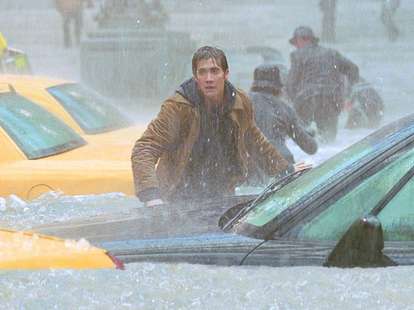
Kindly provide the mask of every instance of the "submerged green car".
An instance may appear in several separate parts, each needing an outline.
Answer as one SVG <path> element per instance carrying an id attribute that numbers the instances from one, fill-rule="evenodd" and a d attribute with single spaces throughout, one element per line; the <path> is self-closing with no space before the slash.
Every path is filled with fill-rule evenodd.
<path id="1" fill-rule="evenodd" d="M 114 253 L 127 262 L 144 261 L 185 262 L 228 265 L 253 264 L 277 266 L 298 265 L 319 265 L 349 267 L 356 266 L 367 267 L 414 263 L 414 114 L 384 127 L 338 154 L 312 170 L 294 174 L 274 182 L 259 196 L 231 197 L 224 201 L 214 203 L 171 206 L 166 209 L 151 209 L 139 210 L 138 215 L 127 219 L 90 221 L 86 223 L 70 223 L 65 225 L 44 227 L 42 231 L 65 237 L 86 237 Z"/>

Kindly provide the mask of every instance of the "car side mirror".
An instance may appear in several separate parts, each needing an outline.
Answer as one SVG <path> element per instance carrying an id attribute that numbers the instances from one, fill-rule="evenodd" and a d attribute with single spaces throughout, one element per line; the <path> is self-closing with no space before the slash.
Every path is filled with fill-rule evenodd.
<path id="1" fill-rule="evenodd" d="M 228 231 L 228 224 L 231 224 L 231 222 L 234 218 L 237 215 L 241 212 L 252 203 L 253 199 L 247 201 L 245 201 L 238 204 L 230 208 L 221 216 L 219 220 L 218 225 L 222 230 L 227 231 Z"/>
<path id="2" fill-rule="evenodd" d="M 376 216 L 368 215 L 354 222 L 342 237 L 329 255 L 324 265 L 330 267 L 340 267 L 344 268 L 355 267 L 377 267 L 396 266 L 397 264 L 387 256 L 382 253 L 384 246 L 383 232 L 381 223 Z"/>

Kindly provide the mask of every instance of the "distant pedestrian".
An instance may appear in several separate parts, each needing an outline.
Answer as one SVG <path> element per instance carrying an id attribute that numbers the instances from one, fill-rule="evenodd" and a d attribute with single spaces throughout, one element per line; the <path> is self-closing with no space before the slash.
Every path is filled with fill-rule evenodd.
<path id="1" fill-rule="evenodd" d="M 351 105 L 347 122 L 346 127 L 350 129 L 359 128 L 375 128 L 379 126 L 384 114 L 384 104 L 382 98 L 372 85 L 362 78 L 361 78 L 359 82 L 353 86 L 350 98 L 351 100 Z"/>
<path id="2" fill-rule="evenodd" d="M 85 2 L 89 7 L 93 5 L 92 0 L 55 0 L 56 8 L 61 15 L 62 19 L 63 35 L 64 47 L 69 48 L 74 44 L 79 45 L 81 37 L 83 22 L 83 7 Z M 73 39 L 71 33 L 71 25 L 72 23 L 74 28 Z"/>
<path id="3" fill-rule="evenodd" d="M 256 124 L 267 138 L 284 157 L 287 161 L 293 164 L 295 160 L 293 155 L 286 145 L 286 139 L 290 138 L 304 151 L 309 154 L 314 154 L 317 150 L 317 143 L 310 132 L 306 130 L 304 125 L 297 115 L 294 109 L 285 102 L 282 98 L 282 84 L 279 69 L 277 65 L 264 64 L 257 67 L 254 72 L 254 80 L 249 95 L 255 109 L 256 115 Z"/>
<path id="4" fill-rule="evenodd" d="M 337 0 L 319 0 L 319 6 L 322 13 L 322 28 L 321 39 L 323 42 L 327 42 L 331 43 L 335 42 L 336 38 L 335 24 L 336 22 L 336 6 Z"/>
<path id="5" fill-rule="evenodd" d="M 319 39 L 315 37 L 311 28 L 302 26 L 295 29 L 293 36 L 289 42 L 298 49 L 291 53 L 291 67 L 289 71 L 286 88 L 288 95 L 293 102 L 297 113 L 308 127 L 311 122 L 315 122 L 319 133 L 324 141 L 329 142 L 335 140 L 337 132 L 338 119 L 344 100 L 344 83 L 346 79 L 352 85 L 359 81 L 359 70 L 357 66 L 334 49 L 329 49 L 318 45 Z"/>
<path id="6" fill-rule="evenodd" d="M 0 31 L 0 73 L 19 74 L 31 74 L 31 69 L 28 58 L 24 52 L 13 48 L 9 47 L 6 39 Z"/>
<path id="7" fill-rule="evenodd" d="M 152 0 L 152 1 L 148 6 L 148 12 L 149 10 L 148 17 L 148 21 L 150 25 L 158 27 L 164 27 L 167 22 L 169 18 L 169 16 L 167 12 L 161 2 L 161 0 Z"/>
<path id="8" fill-rule="evenodd" d="M 399 38 L 400 32 L 394 20 L 394 16 L 396 12 L 400 5 L 400 0 L 382 0 L 381 20 L 384 25 L 385 26 L 388 38 L 391 41 L 395 41 Z"/>

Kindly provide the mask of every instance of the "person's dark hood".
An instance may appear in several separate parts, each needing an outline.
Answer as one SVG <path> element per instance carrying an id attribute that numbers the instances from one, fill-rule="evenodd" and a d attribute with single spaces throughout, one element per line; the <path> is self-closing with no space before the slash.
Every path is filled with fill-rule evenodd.
<path id="1" fill-rule="evenodd" d="M 190 78 L 181 84 L 176 91 L 192 104 L 198 106 L 204 101 L 203 96 L 198 87 L 196 82 L 194 78 Z M 224 94 L 226 106 L 227 108 L 231 108 L 234 104 L 236 96 L 236 88 L 229 82 L 225 80 L 225 85 Z"/>

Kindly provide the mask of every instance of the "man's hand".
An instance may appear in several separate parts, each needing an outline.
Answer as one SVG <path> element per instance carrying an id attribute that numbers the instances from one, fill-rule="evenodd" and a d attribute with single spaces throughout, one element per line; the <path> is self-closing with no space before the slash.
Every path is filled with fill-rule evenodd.
<path id="1" fill-rule="evenodd" d="M 160 206 L 165 204 L 162 199 L 155 199 L 147 201 L 144 204 L 145 207 L 151 207 Z"/>
<path id="2" fill-rule="evenodd" d="M 294 166 L 294 171 L 296 172 L 312 168 L 313 165 L 308 163 L 302 162 L 298 162 L 300 163 L 295 163 Z"/>

